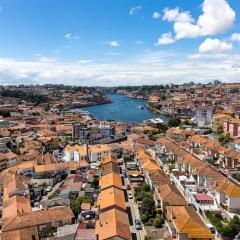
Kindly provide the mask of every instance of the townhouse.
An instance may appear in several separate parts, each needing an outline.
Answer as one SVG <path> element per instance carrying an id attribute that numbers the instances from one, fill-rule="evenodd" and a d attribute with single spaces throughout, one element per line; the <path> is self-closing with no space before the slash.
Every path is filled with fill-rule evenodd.
<path id="1" fill-rule="evenodd" d="M 166 206 L 167 212 L 167 226 L 170 232 L 171 236 L 177 239 L 178 240 L 182 240 L 187 239 L 192 240 L 196 239 L 203 240 L 208 240 L 213 239 L 213 235 L 210 230 L 206 227 L 204 223 L 196 212 L 194 208 L 190 206 L 168 206 L 167 208 Z"/>
<path id="2" fill-rule="evenodd" d="M 96 222 L 96 233 L 99 240 L 111 239 L 115 239 L 130 240 L 131 238 L 128 215 L 126 211 L 126 206 L 124 193 L 122 189 L 122 182 L 117 164 L 116 157 L 107 153 L 103 158 L 101 162 L 101 170 L 102 175 L 99 181 L 99 185 L 101 190 L 98 196 L 97 203 L 99 214 L 99 216 Z M 105 167 L 110 164 L 111 167 Z M 109 169 L 106 172 L 105 169 Z"/>
<path id="3" fill-rule="evenodd" d="M 188 204 L 184 197 L 181 194 L 174 184 L 164 184 L 162 185 L 158 185 L 155 189 L 155 194 L 154 194 L 157 207 L 161 207 L 159 208 L 164 212 L 166 212 L 166 207 L 169 206 L 187 206 Z"/>
<path id="4" fill-rule="evenodd" d="M 171 174 L 172 179 L 175 183 L 179 190 L 187 197 L 189 201 L 197 205 L 201 212 L 208 209 L 209 210 L 224 209 L 229 216 L 231 216 L 230 212 L 231 213 L 238 213 L 240 209 L 240 193 L 239 195 L 240 186 L 234 182 L 226 178 L 222 173 L 218 171 L 212 166 L 193 155 L 185 150 L 179 145 L 165 138 L 159 140 L 160 145 L 164 146 L 164 148 L 167 148 L 169 153 L 174 153 L 179 152 L 178 156 L 175 160 L 175 167 Z M 204 206 L 205 207 L 201 206 L 197 203 L 196 194 L 202 193 L 212 197 L 214 201 L 208 207 Z M 224 188 L 218 187 L 227 181 L 229 185 L 228 191 Z M 202 143 L 205 139 L 201 139 Z"/>
<path id="5" fill-rule="evenodd" d="M 190 145 L 186 149 L 195 154 L 202 160 L 209 160 L 218 164 L 220 168 L 222 168 L 225 173 L 230 175 L 231 174 L 238 171 L 239 167 L 240 153 L 230 148 L 222 146 L 218 142 L 210 140 L 208 138 L 200 136 L 201 135 L 195 135 L 189 138 L 189 140 Z"/>

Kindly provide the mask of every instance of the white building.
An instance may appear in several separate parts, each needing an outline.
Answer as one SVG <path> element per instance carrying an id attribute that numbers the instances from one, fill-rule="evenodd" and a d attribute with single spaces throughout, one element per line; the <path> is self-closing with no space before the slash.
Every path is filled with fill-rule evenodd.
<path id="1" fill-rule="evenodd" d="M 209 107 L 201 107 L 197 109 L 196 114 L 196 122 L 198 127 L 207 126 L 211 126 L 213 115 L 213 108 Z"/>
<path id="2" fill-rule="evenodd" d="M 88 153 L 88 148 L 86 144 L 82 144 L 84 145 L 79 145 L 69 146 L 71 145 L 66 146 L 64 150 L 64 154 L 63 159 L 66 161 L 74 161 L 87 160 L 88 156 L 87 151 Z"/>
<path id="3" fill-rule="evenodd" d="M 111 147 L 109 145 L 105 144 L 100 144 L 102 145 L 98 145 L 90 146 L 89 149 L 88 154 L 89 152 L 89 158 L 90 162 L 99 162 L 101 161 L 103 156 L 106 154 L 111 152 Z"/>
<path id="4" fill-rule="evenodd" d="M 101 133 L 103 137 L 109 137 L 115 134 L 115 127 L 114 127 L 107 123 L 103 122 L 101 122 L 99 126 L 100 132 Z"/>

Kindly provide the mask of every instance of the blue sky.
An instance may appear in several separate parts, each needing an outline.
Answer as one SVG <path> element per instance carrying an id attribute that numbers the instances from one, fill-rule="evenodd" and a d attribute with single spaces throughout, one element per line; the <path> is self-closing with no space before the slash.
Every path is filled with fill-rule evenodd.
<path id="1" fill-rule="evenodd" d="M 172 83 L 192 81 L 201 82 L 207 82 L 217 78 L 225 82 L 236 81 L 240 80 L 240 16 L 240 5 L 239 0 L 144 0 L 140 1 L 122 0 L 50 0 L 0 0 L 0 84 L 41 83 L 62 83 L 74 85 L 131 85 Z"/>

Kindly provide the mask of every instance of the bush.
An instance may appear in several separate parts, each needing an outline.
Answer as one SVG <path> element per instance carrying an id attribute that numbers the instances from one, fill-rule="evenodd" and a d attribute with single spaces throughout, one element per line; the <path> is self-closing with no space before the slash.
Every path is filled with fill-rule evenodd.
<path id="1" fill-rule="evenodd" d="M 217 231 L 224 237 L 228 239 L 231 239 L 239 233 L 240 227 L 240 220 L 238 216 L 234 216 L 233 219 L 231 219 L 227 225 L 223 225 L 222 220 L 223 222 L 223 217 L 218 213 L 213 213 L 209 211 L 204 212 L 212 224 L 216 227 Z"/>
<path id="2" fill-rule="evenodd" d="M 78 196 L 80 197 L 73 198 L 70 203 L 70 207 L 72 210 L 75 216 L 76 218 L 79 212 L 80 212 L 80 208 L 82 203 L 89 203 L 89 199 L 87 197 L 83 196 Z"/>

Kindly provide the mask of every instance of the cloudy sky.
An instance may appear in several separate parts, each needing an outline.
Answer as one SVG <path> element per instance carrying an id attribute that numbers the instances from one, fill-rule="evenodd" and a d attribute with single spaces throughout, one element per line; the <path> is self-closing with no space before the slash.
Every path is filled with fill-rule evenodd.
<path id="1" fill-rule="evenodd" d="M 180 83 L 192 81 L 199 82 L 207 82 L 217 79 L 226 82 L 240 82 L 240 0 L 118 0 L 40 0 L 0 0 L 0 84 L 29 84 L 60 83 L 74 85 L 105 86 L 155 84 Z"/>

